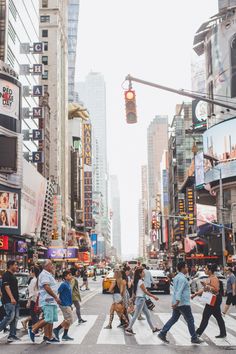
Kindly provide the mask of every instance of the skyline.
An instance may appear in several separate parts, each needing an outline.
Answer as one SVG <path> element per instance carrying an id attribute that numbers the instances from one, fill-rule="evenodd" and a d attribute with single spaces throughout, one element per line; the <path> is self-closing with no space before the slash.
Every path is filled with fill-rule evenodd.
<path id="1" fill-rule="evenodd" d="M 121 207 L 122 254 L 137 253 L 138 249 L 138 203 L 141 193 L 141 166 L 147 164 L 147 127 L 156 115 L 168 115 L 170 124 L 175 110 L 175 105 L 186 100 L 183 97 L 137 84 L 132 85 L 136 92 L 138 123 L 130 126 L 126 124 L 125 119 L 124 94 L 122 84 L 127 74 L 146 80 L 177 88 L 191 89 L 191 65 L 193 37 L 200 25 L 210 17 L 217 13 L 217 1 L 208 2 L 201 0 L 183 0 L 177 4 L 174 0 L 167 2 L 149 0 L 148 5 L 144 1 L 122 0 L 116 3 L 105 0 L 98 1 L 92 0 L 81 0 L 80 8 L 79 31 L 77 81 L 82 81 L 91 70 L 103 73 L 106 84 L 107 104 L 108 160 L 109 174 L 116 174 L 119 178 Z M 127 88 L 127 83 L 123 87 Z"/>

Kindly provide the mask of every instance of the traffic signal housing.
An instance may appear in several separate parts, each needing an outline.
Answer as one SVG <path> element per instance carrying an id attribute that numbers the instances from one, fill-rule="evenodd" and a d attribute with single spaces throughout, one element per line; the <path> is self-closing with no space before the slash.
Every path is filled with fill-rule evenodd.
<path id="1" fill-rule="evenodd" d="M 131 89 L 129 89 L 124 92 L 125 97 L 125 102 L 126 116 L 126 120 L 128 124 L 132 124 L 137 123 L 137 119 L 136 104 L 136 98 L 135 91 Z"/>

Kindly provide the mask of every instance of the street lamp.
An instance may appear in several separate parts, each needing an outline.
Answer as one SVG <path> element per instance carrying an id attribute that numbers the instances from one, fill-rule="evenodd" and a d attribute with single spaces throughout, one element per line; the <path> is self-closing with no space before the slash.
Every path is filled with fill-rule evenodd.
<path id="1" fill-rule="evenodd" d="M 214 167 L 214 171 L 215 170 L 219 171 L 220 175 L 219 183 L 220 195 L 220 213 L 219 215 L 220 219 L 220 223 L 222 227 L 222 233 L 221 231 L 222 239 L 222 251 L 223 263 L 223 267 L 224 269 L 226 265 L 225 254 L 225 230 L 223 222 L 223 194 L 222 177 L 222 171 L 220 168 Z"/>

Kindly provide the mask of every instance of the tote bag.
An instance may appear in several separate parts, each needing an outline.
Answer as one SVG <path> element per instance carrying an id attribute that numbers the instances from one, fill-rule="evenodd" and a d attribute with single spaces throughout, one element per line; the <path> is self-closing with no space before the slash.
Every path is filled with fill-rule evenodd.
<path id="1" fill-rule="evenodd" d="M 211 306 L 214 306 L 216 302 L 216 297 L 217 299 L 216 295 L 210 292 L 204 291 L 201 296 L 200 299 L 201 302 L 205 304 L 207 304 Z"/>

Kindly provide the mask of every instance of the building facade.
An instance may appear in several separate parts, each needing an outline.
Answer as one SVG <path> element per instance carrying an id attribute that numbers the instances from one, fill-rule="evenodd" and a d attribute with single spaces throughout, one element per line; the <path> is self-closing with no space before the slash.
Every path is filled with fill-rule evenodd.
<path id="1" fill-rule="evenodd" d="M 78 45 L 78 30 L 79 14 L 79 10 L 80 0 L 69 0 L 68 3 L 68 98 L 69 102 L 71 102 L 75 101 L 75 71 L 77 55 Z"/>
<path id="2" fill-rule="evenodd" d="M 110 183 L 110 191 L 111 213 L 112 241 L 112 245 L 116 250 L 116 254 L 119 259 L 121 259 L 121 230 L 120 209 L 120 196 L 118 179 L 116 175 L 110 175 L 109 181 Z"/>

